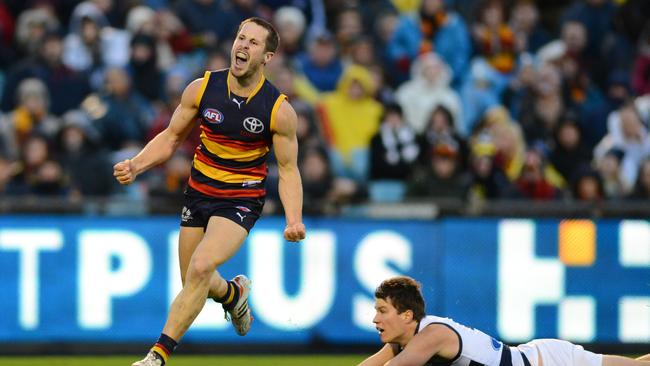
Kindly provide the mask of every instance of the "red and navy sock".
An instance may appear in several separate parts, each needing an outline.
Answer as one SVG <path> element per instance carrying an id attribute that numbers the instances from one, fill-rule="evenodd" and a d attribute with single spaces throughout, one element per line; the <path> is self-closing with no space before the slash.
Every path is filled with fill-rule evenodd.
<path id="1" fill-rule="evenodd" d="M 161 333 L 161 334 L 158 340 L 151 350 L 161 357 L 163 364 L 166 364 L 173 351 L 174 351 L 178 344 L 175 340 L 170 337 L 166 335 Z"/>
<path id="2" fill-rule="evenodd" d="M 214 298 L 214 302 L 215 301 L 222 304 L 225 310 L 230 310 L 236 304 L 239 299 L 240 293 L 240 289 L 238 285 L 233 281 L 227 281 L 227 290 L 223 297 L 218 298 Z"/>

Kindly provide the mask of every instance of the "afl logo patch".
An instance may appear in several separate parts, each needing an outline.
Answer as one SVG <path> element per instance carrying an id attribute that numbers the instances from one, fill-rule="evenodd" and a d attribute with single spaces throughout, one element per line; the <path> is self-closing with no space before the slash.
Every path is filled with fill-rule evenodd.
<path id="1" fill-rule="evenodd" d="M 211 108 L 209 108 L 204 110 L 203 115 L 204 119 L 210 123 L 219 124 L 223 122 L 224 118 L 223 113 L 218 110 Z"/>
<path id="2" fill-rule="evenodd" d="M 246 117 L 243 122 L 243 126 L 248 132 L 255 133 L 260 133 L 264 130 L 264 126 L 262 122 L 258 119 L 254 117 Z"/>

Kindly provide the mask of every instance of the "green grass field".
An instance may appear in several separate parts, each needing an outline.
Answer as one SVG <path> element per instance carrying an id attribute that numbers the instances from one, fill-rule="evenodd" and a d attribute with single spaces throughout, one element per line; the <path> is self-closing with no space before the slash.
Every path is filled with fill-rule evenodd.
<path id="1" fill-rule="evenodd" d="M 193 356 L 177 355 L 170 360 L 169 366 L 205 366 L 213 365 L 242 366 L 325 366 L 355 365 L 364 359 L 363 355 L 356 356 L 352 355 L 313 355 L 297 356 L 263 355 L 247 356 L 243 355 L 229 356 Z M 132 362 L 136 361 L 139 356 L 78 356 L 72 357 L 56 356 L 58 357 L 45 356 L 41 357 L 0 357 L 0 366 L 130 366 Z"/>

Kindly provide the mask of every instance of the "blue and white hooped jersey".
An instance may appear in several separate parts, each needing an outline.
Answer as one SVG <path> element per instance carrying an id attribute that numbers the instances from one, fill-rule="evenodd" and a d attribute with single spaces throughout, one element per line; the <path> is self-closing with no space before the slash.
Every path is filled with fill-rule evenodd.
<path id="1" fill-rule="evenodd" d="M 465 326 L 452 320 L 452 319 L 428 315 L 421 320 L 416 330 L 416 334 L 431 324 L 442 324 L 448 327 L 458 335 L 460 345 L 458 354 L 451 360 L 435 356 L 428 361 L 425 366 L 439 365 L 460 366 L 516 366 L 521 365 L 530 366 L 521 354 L 516 348 L 505 345 L 500 341 L 479 330 Z M 397 349 L 398 353 L 402 349 Z"/>

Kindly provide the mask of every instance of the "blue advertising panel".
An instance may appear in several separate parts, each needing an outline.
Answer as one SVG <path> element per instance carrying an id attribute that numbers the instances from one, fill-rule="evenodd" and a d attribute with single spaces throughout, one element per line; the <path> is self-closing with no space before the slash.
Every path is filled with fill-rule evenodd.
<path id="1" fill-rule="evenodd" d="M 238 337 L 223 317 L 223 310 L 210 299 L 183 341 L 199 342 L 306 343 L 316 340 L 335 343 L 364 344 L 379 342 L 373 323 L 373 289 L 386 277 L 405 273 L 421 281 L 429 313 L 448 316 L 512 343 L 542 337 L 556 337 L 582 342 L 629 343 L 650 343 L 650 222 L 641 220 L 632 221 L 453 219 L 434 221 L 383 221 L 360 219 L 307 219 L 308 238 L 299 245 L 282 240 L 284 221 L 279 218 L 264 218 L 256 226 L 240 251 L 219 270 L 227 279 L 243 272 L 253 280 L 250 303 L 256 322 L 247 337 Z M 177 251 L 178 217 L 156 217 L 148 219 L 28 216 L 0 217 L 0 342 L 85 341 L 100 342 L 149 342 L 157 336 L 164 323 L 171 301 L 181 288 Z"/>

